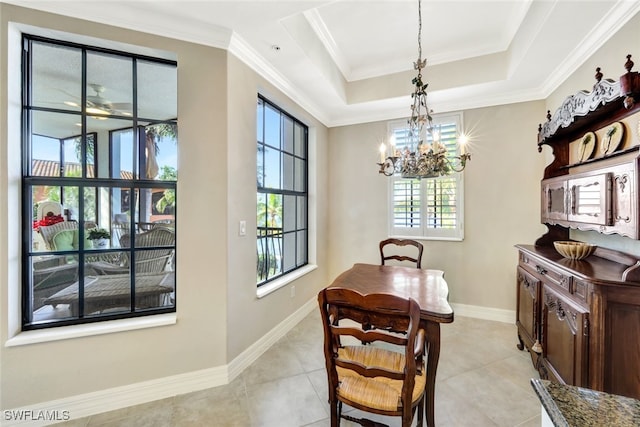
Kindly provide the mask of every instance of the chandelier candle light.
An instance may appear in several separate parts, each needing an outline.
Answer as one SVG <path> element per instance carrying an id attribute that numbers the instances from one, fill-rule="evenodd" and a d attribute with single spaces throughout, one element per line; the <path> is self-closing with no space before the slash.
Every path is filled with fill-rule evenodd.
<path id="1" fill-rule="evenodd" d="M 422 59 L 421 35 L 422 29 L 421 0 L 418 0 L 418 16 L 419 20 L 418 41 L 418 58 L 413 67 L 418 73 L 412 81 L 415 87 L 412 95 L 411 115 L 409 119 L 408 146 L 402 150 L 397 149 L 394 143 L 390 143 L 390 155 L 387 157 L 387 147 L 383 142 L 380 147 L 380 154 L 379 173 L 389 176 L 399 174 L 404 178 L 430 178 L 447 175 L 453 172 L 462 172 L 471 156 L 465 151 L 466 138 L 463 134 L 459 136 L 460 156 L 449 156 L 445 145 L 441 143 L 439 129 L 434 128 L 431 112 L 427 104 L 427 91 L 428 83 L 422 83 L 422 71 L 426 65 L 426 60 Z M 432 144 L 427 144 L 422 139 L 427 131 L 431 137 Z"/>

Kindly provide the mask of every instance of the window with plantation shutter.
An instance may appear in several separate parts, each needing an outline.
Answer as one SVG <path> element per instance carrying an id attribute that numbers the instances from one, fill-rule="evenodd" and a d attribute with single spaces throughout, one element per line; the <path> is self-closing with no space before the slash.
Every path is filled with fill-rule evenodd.
<path id="1" fill-rule="evenodd" d="M 393 179 L 393 221 L 394 227 L 401 227 L 416 228 L 421 227 L 421 202 L 420 181 L 415 179 Z"/>
<path id="2" fill-rule="evenodd" d="M 422 179 L 411 179 L 393 175 L 390 179 L 390 236 L 432 239 L 457 240 L 463 240 L 463 173 L 453 173 L 450 175 L 436 178 Z M 440 142 L 445 145 L 450 156 L 459 155 L 457 139 L 462 132 L 462 117 L 460 113 L 444 116 L 434 116 L 433 122 L 440 133 Z M 397 121 L 389 124 L 389 131 L 395 142 L 396 149 L 401 150 L 409 148 L 408 129 L 407 121 Z M 429 144 L 433 142 L 430 135 L 426 135 L 423 140 Z"/>

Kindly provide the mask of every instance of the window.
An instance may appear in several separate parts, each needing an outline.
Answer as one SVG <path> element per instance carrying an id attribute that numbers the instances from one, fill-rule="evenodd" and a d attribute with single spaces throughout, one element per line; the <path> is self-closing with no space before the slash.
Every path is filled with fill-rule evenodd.
<path id="1" fill-rule="evenodd" d="M 308 145 L 308 128 L 291 116 L 263 98 L 259 96 L 257 107 L 257 282 L 259 286 L 301 267 L 308 263 L 308 167 L 307 161 Z"/>
<path id="2" fill-rule="evenodd" d="M 453 173 L 447 176 L 427 179 L 408 179 L 397 176 L 390 177 L 390 234 L 396 236 L 414 237 L 430 239 L 457 240 L 463 240 L 463 223 L 463 173 Z M 434 117 L 433 123 L 440 131 L 440 139 L 447 149 L 448 153 L 453 156 L 459 154 L 458 149 L 457 138 L 462 132 L 462 118 L 460 114 L 446 116 Z M 389 132 L 395 140 L 396 147 L 401 150 L 408 144 L 408 126 L 406 122 L 393 122 L 389 124 Z M 425 139 L 428 143 L 432 143 L 431 138 L 428 134 Z"/>
<path id="3" fill-rule="evenodd" d="M 176 62 L 32 36 L 23 35 L 22 165 L 23 259 L 22 325 L 25 330 L 140 316 L 175 311 L 175 237 L 177 162 L 177 77 Z"/>

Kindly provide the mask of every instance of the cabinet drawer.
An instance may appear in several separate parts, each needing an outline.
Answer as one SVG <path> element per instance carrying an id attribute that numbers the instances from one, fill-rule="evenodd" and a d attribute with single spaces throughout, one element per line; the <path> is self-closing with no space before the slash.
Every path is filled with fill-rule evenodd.
<path id="1" fill-rule="evenodd" d="M 536 275 L 540 280 L 557 285 L 564 289 L 568 292 L 572 292 L 571 283 L 572 285 L 572 277 L 567 275 L 551 266 L 550 264 L 543 262 L 537 259 L 528 257 L 526 254 L 521 253 L 521 263 L 528 271 L 535 272 Z"/>
<path id="2" fill-rule="evenodd" d="M 583 301 L 588 303 L 590 302 L 588 297 L 589 293 L 589 283 L 578 280 L 574 280 L 573 283 L 572 294 L 573 292 L 574 296 Z"/>

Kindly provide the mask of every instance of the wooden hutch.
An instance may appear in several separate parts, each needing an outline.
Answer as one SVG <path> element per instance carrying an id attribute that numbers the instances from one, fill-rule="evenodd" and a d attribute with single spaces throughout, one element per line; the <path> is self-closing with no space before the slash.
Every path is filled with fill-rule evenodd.
<path id="1" fill-rule="evenodd" d="M 563 258 L 554 248 L 553 241 L 569 240 L 569 229 L 590 230 L 606 234 L 617 234 L 636 240 L 640 238 L 639 192 L 640 136 L 640 73 L 632 71 L 633 63 L 629 54 L 625 66 L 627 72 L 617 81 L 602 78 L 599 67 L 596 71 L 596 81 L 591 92 L 583 91 L 567 98 L 553 116 L 548 112 L 546 122 L 538 128 L 538 152 L 544 144 L 552 148 L 554 159 L 546 168 L 541 183 L 541 221 L 549 230 L 532 245 L 517 245 L 519 260 L 517 271 L 517 309 L 516 322 L 520 349 L 529 351 L 541 378 L 640 399 L 640 260 L 635 256 L 600 247 L 592 255 L 580 261 Z"/>

